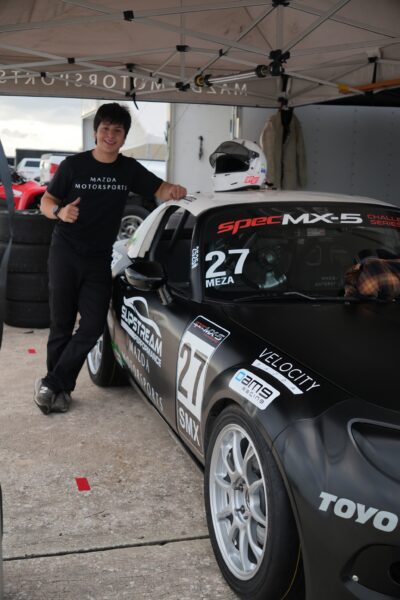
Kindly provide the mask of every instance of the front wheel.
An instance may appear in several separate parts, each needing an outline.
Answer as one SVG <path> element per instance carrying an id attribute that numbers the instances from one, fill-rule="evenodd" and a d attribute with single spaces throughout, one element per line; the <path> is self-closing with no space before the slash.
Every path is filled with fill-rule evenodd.
<path id="1" fill-rule="evenodd" d="M 205 506 L 211 541 L 218 564 L 227 582 L 240 597 L 249 600 L 277 600 L 292 598 L 300 599 L 304 597 L 297 586 L 300 557 L 299 539 L 290 504 L 280 473 L 270 450 L 253 422 L 240 408 L 233 406 L 224 410 L 216 420 L 207 450 L 205 474 Z"/>
<path id="2" fill-rule="evenodd" d="M 87 358 L 87 365 L 90 377 L 93 382 L 100 387 L 104 387 L 120 385 L 127 383 L 127 379 L 122 369 L 115 359 L 111 343 L 111 339 L 107 324 L 106 324 L 103 333 L 98 340 L 95 346 L 89 351 Z"/>

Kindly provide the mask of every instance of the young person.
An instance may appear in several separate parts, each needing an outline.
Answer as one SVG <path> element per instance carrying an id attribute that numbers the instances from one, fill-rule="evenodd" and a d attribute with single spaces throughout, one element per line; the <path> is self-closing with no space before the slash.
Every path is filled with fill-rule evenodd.
<path id="1" fill-rule="evenodd" d="M 162 201 L 182 199 L 187 193 L 184 187 L 161 180 L 134 159 L 123 156 L 119 151 L 124 143 L 131 125 L 131 117 L 128 109 L 116 103 L 100 105 L 94 120 L 95 148 L 66 158 L 60 165 L 41 201 L 41 211 L 46 217 L 56 220 L 49 255 L 49 296 L 51 324 L 47 347 L 47 375 L 35 383 L 34 401 L 44 414 L 67 411 L 71 401 L 71 391 L 75 389 L 76 380 L 88 353 L 102 333 L 106 319 L 111 293 L 111 260 L 112 246 L 116 238 L 129 191 L 145 196 L 155 196 Z M 78 330 L 73 333 L 78 312 L 80 317 Z"/>

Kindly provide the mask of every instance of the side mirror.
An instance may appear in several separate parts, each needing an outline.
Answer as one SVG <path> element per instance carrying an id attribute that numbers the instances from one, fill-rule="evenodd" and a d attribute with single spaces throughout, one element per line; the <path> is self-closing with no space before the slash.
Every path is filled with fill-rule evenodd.
<path id="1" fill-rule="evenodd" d="M 152 291 L 157 290 L 166 283 L 166 274 L 163 267 L 159 262 L 136 258 L 128 268 L 126 268 L 125 273 L 126 278 L 129 284 L 141 291 Z"/>

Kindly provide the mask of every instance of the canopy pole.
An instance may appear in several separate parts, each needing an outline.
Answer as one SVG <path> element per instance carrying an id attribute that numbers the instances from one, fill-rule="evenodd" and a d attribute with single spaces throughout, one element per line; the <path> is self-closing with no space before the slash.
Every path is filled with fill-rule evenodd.
<path id="1" fill-rule="evenodd" d="M 273 8 L 269 8 L 265 11 L 254 21 L 235 39 L 235 43 L 237 43 L 250 32 L 262 22 L 274 9 Z M 232 45 L 227 44 L 224 49 L 221 49 L 218 54 L 215 54 L 214 58 L 202 67 L 198 69 L 198 73 L 202 73 L 211 66 L 217 61 L 227 56 L 232 47 Z"/>
<path id="2" fill-rule="evenodd" d="M 347 4 L 351 1 L 349 0 L 340 0 L 332 9 L 322 14 L 320 18 L 318 19 L 307 28 L 298 36 L 289 42 L 285 49 L 286 51 L 290 50 L 309 35 L 313 32 L 332 16 L 340 10 Z"/>

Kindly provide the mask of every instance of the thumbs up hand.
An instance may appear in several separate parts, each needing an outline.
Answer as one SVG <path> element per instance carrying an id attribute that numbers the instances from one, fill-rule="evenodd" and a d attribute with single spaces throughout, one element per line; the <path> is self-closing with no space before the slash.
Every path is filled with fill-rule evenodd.
<path id="1" fill-rule="evenodd" d="M 80 202 L 81 198 L 77 197 L 74 201 L 70 203 L 65 206 L 59 211 L 58 216 L 61 220 L 65 222 L 72 223 L 76 222 L 79 216 L 79 208 L 78 206 Z"/>

